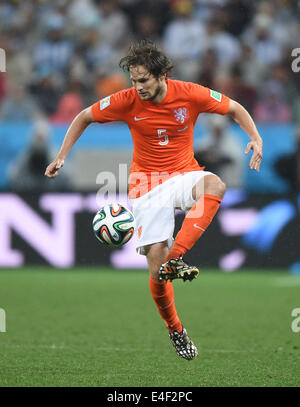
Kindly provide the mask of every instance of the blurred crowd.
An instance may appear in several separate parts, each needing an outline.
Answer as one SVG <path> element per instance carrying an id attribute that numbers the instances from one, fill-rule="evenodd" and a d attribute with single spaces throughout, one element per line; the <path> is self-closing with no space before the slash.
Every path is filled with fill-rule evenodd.
<path id="1" fill-rule="evenodd" d="M 245 106 L 257 123 L 294 123 L 300 129 L 300 88 L 299 73 L 292 69 L 295 58 L 291 51 L 298 47 L 300 57 L 300 0 L 62 0 L 0 0 L 0 47 L 6 52 L 6 73 L 0 73 L 0 121 L 22 122 L 31 121 L 38 123 L 33 132 L 31 147 L 11 166 L 10 181 L 14 188 L 25 187 L 27 179 L 29 188 L 48 188 L 43 177 L 43 170 L 49 160 L 47 142 L 50 127 L 38 125 L 42 121 L 66 125 L 85 107 L 117 91 L 131 86 L 128 74 L 121 71 L 118 64 L 132 42 L 144 39 L 152 39 L 161 47 L 174 63 L 173 78 L 199 83 L 223 93 Z M 241 175 L 242 171 L 241 147 L 229 132 L 227 119 L 214 116 L 208 123 L 208 135 L 197 145 L 196 158 L 214 172 L 222 176 L 228 186 L 239 187 L 242 183 Z M 292 189 L 300 190 L 300 130 L 295 133 L 296 145 L 294 153 L 279 160 L 275 167 L 278 174 L 290 182 Z M 73 187 L 67 175 L 61 187 Z M 60 188 L 54 182 L 50 187 Z"/>
<path id="2" fill-rule="evenodd" d="M 127 50 L 130 42 L 146 38 L 155 40 L 175 63 L 174 78 L 197 82 L 222 92 L 244 105 L 258 122 L 275 123 L 300 122 L 300 78 L 291 69 L 292 60 L 291 51 L 299 46 L 300 30 L 300 1 L 292 0 L 192 0 L 22 0 L 1 1 L 0 3 L 0 47 L 6 51 L 6 74 L 0 74 L 0 120 L 24 121 L 42 114 L 55 123 L 69 123 L 81 109 L 97 100 L 130 85 L 128 75 L 120 71 L 118 63 Z"/>

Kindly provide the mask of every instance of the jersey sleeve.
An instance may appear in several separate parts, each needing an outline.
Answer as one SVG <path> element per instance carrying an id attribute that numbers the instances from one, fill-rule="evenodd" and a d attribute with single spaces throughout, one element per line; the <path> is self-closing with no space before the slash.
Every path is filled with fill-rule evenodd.
<path id="1" fill-rule="evenodd" d="M 203 86 L 196 84 L 192 84 L 194 85 L 192 90 L 193 94 L 193 100 L 195 104 L 195 108 L 198 114 L 201 113 L 215 113 L 223 115 L 227 114 L 229 109 L 230 98 L 223 94 L 216 91 Z"/>
<path id="2" fill-rule="evenodd" d="M 100 123 L 115 121 L 126 121 L 126 115 L 128 108 L 128 99 L 125 91 L 121 91 L 116 93 L 102 99 L 98 101 L 92 105 L 92 113 L 94 120 Z"/>

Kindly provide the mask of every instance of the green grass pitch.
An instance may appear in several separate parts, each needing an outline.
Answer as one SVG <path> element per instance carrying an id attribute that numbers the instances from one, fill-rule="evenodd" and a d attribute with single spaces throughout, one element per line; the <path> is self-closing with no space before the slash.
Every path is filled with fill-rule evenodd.
<path id="1" fill-rule="evenodd" d="M 0 332 L 1 365 L 0 374 L 0 386 L 98 386 L 103 387 L 150 386 L 300 386 L 300 334 L 292 331 L 292 309 L 300 307 L 300 277 L 290 275 L 283 271 L 265 271 L 225 273 L 206 270 L 193 283 L 174 281 L 176 303 L 179 315 L 199 350 L 199 357 L 193 361 L 186 361 L 177 356 L 168 337 L 167 332 L 150 295 L 147 271 L 131 271 L 107 269 L 88 269 L 78 268 L 66 271 L 32 267 L 18 270 L 0 270 L 0 307 L 6 311 L 6 332 Z"/>

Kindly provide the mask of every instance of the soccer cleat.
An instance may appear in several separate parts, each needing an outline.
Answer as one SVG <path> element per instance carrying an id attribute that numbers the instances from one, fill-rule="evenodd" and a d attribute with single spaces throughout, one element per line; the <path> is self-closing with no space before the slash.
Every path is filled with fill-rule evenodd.
<path id="1" fill-rule="evenodd" d="M 181 256 L 179 259 L 171 259 L 160 267 L 159 274 L 159 281 L 164 281 L 176 279 L 183 279 L 183 281 L 189 280 L 190 281 L 197 277 L 199 273 L 198 267 L 187 265 L 183 260 Z"/>
<path id="2" fill-rule="evenodd" d="M 197 348 L 196 347 L 187 334 L 187 332 L 184 326 L 182 332 L 175 331 L 171 332 L 169 332 L 169 336 L 173 345 L 175 348 L 177 354 L 181 357 L 187 360 L 192 360 L 196 358 L 198 354 Z"/>

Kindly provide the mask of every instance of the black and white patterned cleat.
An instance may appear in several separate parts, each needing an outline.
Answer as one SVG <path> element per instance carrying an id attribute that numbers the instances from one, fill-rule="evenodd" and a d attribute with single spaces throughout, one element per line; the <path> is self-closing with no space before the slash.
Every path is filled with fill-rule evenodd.
<path id="1" fill-rule="evenodd" d="M 187 360 L 192 360 L 196 358 L 198 354 L 197 348 L 187 334 L 187 332 L 184 326 L 182 332 L 175 331 L 171 332 L 169 332 L 169 336 L 173 345 L 175 348 L 177 354 L 181 357 Z"/>
<path id="2" fill-rule="evenodd" d="M 161 265 L 159 272 L 159 281 L 164 281 L 176 279 L 181 279 L 184 281 L 188 280 L 191 281 L 197 277 L 199 273 L 199 271 L 197 267 L 189 265 L 183 261 L 182 257 L 176 259 L 171 259 L 167 262 Z"/>

